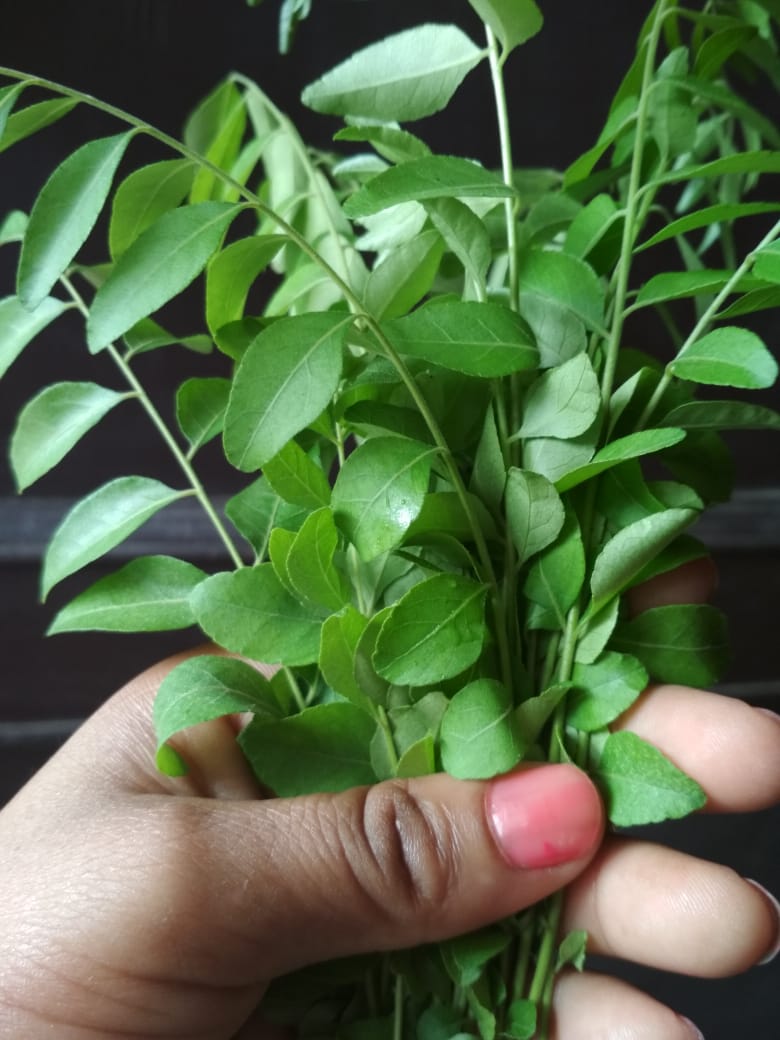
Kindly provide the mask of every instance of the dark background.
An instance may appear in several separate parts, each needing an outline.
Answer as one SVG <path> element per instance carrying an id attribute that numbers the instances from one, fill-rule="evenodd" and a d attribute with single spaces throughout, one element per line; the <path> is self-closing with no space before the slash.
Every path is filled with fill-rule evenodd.
<path id="1" fill-rule="evenodd" d="M 357 47 L 415 22 L 456 20 L 478 41 L 478 24 L 464 0 L 431 0 L 383 5 L 355 0 L 316 0 L 311 21 L 302 25 L 290 58 L 276 53 L 276 0 L 251 11 L 239 0 L 31 0 L 26 4 L 0 0 L 0 62 L 93 93 L 176 135 L 192 106 L 232 69 L 256 79 L 313 143 L 327 148 L 337 123 L 308 112 L 297 102 L 300 88 Z M 118 558 L 136 551 L 182 554 L 208 569 L 220 566 L 220 547 L 190 508 L 167 510 L 109 560 L 62 584 L 44 607 L 37 603 L 38 563 L 46 538 L 73 499 L 120 473 L 143 473 L 176 483 L 178 476 L 138 409 L 123 404 L 59 468 L 17 499 L 5 458 L 0 461 L 0 635 L 0 804 L 14 793 L 84 716 L 137 671 L 196 637 L 175 633 L 169 636 L 69 635 L 44 641 L 43 632 L 57 608 L 83 586 L 116 567 Z M 546 30 L 510 62 L 508 84 L 517 165 L 563 167 L 596 139 L 611 96 L 631 58 L 634 39 L 649 4 L 610 0 L 592 4 L 545 0 Z M 780 573 L 780 475 L 776 440 L 770 435 L 742 435 L 733 439 L 739 476 L 735 503 L 714 511 L 700 529 L 721 567 L 718 603 L 729 613 L 736 653 L 723 691 L 780 709 L 776 595 Z M 725 981 L 682 980 L 632 968 L 626 974 L 693 1018 L 710 1038 L 776 1036 L 777 967 Z M 119 386 L 108 361 L 87 358 L 79 319 L 68 317 L 28 348 L 0 385 L 0 443 L 7 444 L 17 410 L 47 381 L 84 378 Z M 771 887 L 779 887 L 778 813 L 769 812 L 725 820 L 703 817 L 651 832 L 699 855 L 725 862 Z M 53 166 L 91 136 L 118 132 L 117 124 L 81 106 L 65 120 L 0 156 L 0 214 L 15 207 L 27 210 Z M 447 115 L 413 127 L 435 147 L 498 164 L 489 79 L 481 69 L 472 74 Z M 176 348 L 140 358 L 139 373 L 167 411 L 186 362 L 186 376 L 219 371 L 219 359 L 195 358 Z M 215 494 L 226 495 L 240 486 L 212 448 L 203 452 L 201 468 Z M 12 291 L 16 247 L 0 249 L 0 297 Z M 139 140 L 130 149 L 130 163 L 164 156 Z M 187 313 L 173 315 L 179 332 L 196 331 L 197 318 Z M 776 315 L 762 320 L 762 330 L 776 346 L 780 324 Z M 778 393 L 753 398 L 777 405 Z M 98 240 L 89 258 L 102 259 Z"/>

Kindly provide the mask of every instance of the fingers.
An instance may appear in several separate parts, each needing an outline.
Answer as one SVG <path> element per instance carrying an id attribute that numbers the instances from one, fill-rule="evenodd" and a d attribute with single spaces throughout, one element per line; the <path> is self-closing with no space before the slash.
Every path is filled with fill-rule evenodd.
<path id="1" fill-rule="evenodd" d="M 696 1040 L 702 1036 L 695 1026 L 646 994 L 614 978 L 589 972 L 581 974 L 566 973 L 558 981 L 554 990 L 551 1040 Z"/>
<path id="2" fill-rule="evenodd" d="M 611 839 L 585 873 L 570 887 L 565 914 L 565 928 L 585 928 L 589 934 L 589 951 L 630 960 L 669 971 L 705 977 L 721 977 L 739 973 L 759 962 L 775 947 L 780 929 L 777 911 L 760 888 L 738 876 L 733 870 L 655 844 Z"/>
<path id="3" fill-rule="evenodd" d="M 629 711 L 622 716 L 615 728 L 628 729 L 659 748 L 681 769 L 698 781 L 706 791 L 708 810 L 740 812 L 753 811 L 769 807 L 780 801 L 780 721 L 775 716 L 752 708 L 738 700 L 681 686 L 662 685 L 650 688 Z"/>
<path id="4" fill-rule="evenodd" d="M 637 614 L 654 607 L 682 603 L 705 603 L 709 601 L 717 587 L 718 580 L 717 569 L 713 561 L 708 556 L 688 563 L 634 587 L 629 592 L 629 605 L 632 613 Z"/>

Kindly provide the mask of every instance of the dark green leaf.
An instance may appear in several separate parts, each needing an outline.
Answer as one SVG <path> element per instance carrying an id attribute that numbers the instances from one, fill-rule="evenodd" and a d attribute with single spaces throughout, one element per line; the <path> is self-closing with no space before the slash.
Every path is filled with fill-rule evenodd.
<path id="1" fill-rule="evenodd" d="M 537 1030 L 537 1011 L 535 1003 L 528 999 L 514 1000 L 509 1006 L 505 1031 L 506 1036 L 511 1040 L 533 1040 Z"/>
<path id="2" fill-rule="evenodd" d="M 589 463 L 568 473 L 556 482 L 556 489 L 562 493 L 593 477 L 626 461 L 659 451 L 674 445 L 683 440 L 685 435 L 682 429 L 669 428 L 659 428 L 631 434 L 613 441 L 598 452 Z M 665 427 L 669 417 L 664 422 Z"/>
<path id="3" fill-rule="evenodd" d="M 406 316 L 385 325 L 388 336 L 401 354 L 418 358 L 448 369 L 477 377 L 490 378 L 535 368 L 538 362 L 538 354 L 529 329 L 519 316 L 499 304 L 467 302 L 442 302 L 423 307 Z"/>
<path id="4" fill-rule="evenodd" d="M 591 664 L 575 664 L 572 676 L 573 689 L 570 693 L 567 705 L 567 723 L 582 731 L 593 732 L 606 727 L 631 706 L 648 684 L 648 673 L 638 660 L 628 655 L 606 652 Z"/>
<path id="5" fill-rule="evenodd" d="M 705 503 L 725 501 L 730 497 L 733 488 L 734 474 L 733 460 L 730 451 L 720 435 L 712 430 L 691 430 L 684 441 L 665 450 L 661 457 L 673 474 L 694 489 Z"/>
<path id="6" fill-rule="evenodd" d="M 534 36 L 541 30 L 543 23 L 542 14 L 534 0 L 468 0 L 479 16 L 490 28 L 501 43 L 503 51 L 507 53 Z"/>
<path id="7" fill-rule="evenodd" d="M 99 288 L 92 305 L 87 325 L 88 344 L 91 352 L 96 353 L 124 334 L 138 322 L 158 309 L 187 287 L 200 273 L 218 248 L 227 229 L 241 208 L 222 202 L 205 202 L 200 204 L 177 208 L 162 215 L 136 239 L 120 257 L 105 283 Z"/>
<path id="8" fill-rule="evenodd" d="M 618 619 L 620 600 L 615 598 L 599 611 L 587 618 L 583 618 L 583 625 L 581 633 L 578 638 L 575 654 L 575 662 L 585 664 L 593 664 L 604 650 L 611 637 Z"/>
<path id="9" fill-rule="evenodd" d="M 32 309 L 42 302 L 60 277 L 67 269 L 93 228 L 109 192 L 116 169 L 133 135 L 129 132 L 90 142 L 77 150 L 56 169 L 39 193 L 32 209 L 20 256 L 17 282 L 19 297 L 25 306 Z"/>
<path id="10" fill-rule="evenodd" d="M 425 209 L 434 225 L 449 249 L 459 260 L 469 278 L 478 289 L 484 289 L 487 272 L 492 260 L 492 253 L 489 235 L 484 223 L 469 206 L 455 198 L 429 199 L 425 204 Z"/>
<path id="11" fill-rule="evenodd" d="M 694 68 L 694 73 L 704 79 L 712 79 L 718 76 L 724 64 L 733 53 L 742 49 L 744 45 L 756 37 L 756 28 L 750 25 L 737 25 L 714 32 L 704 40 L 697 52 Z"/>
<path id="12" fill-rule="evenodd" d="M 615 650 L 633 655 L 641 661 L 652 678 L 664 682 L 678 683 L 705 688 L 716 682 L 729 661 L 729 653 L 725 619 L 719 611 L 708 605 L 672 605 L 652 608 L 617 626 L 611 645 Z"/>
<path id="13" fill-rule="evenodd" d="M 502 198 L 514 196 L 514 190 L 506 185 L 500 177 L 473 161 L 451 156 L 431 156 L 415 160 L 390 168 L 374 177 L 362 188 L 350 197 L 344 205 L 344 211 L 351 219 L 363 218 L 404 202 L 416 202 L 447 197 Z"/>
<path id="14" fill-rule="evenodd" d="M 338 544 L 338 534 L 331 510 L 322 507 L 307 517 L 294 539 L 287 557 L 287 574 L 295 592 L 309 603 L 339 612 L 349 601 L 349 593 L 345 579 L 334 564 L 334 557 Z"/>
<path id="15" fill-rule="evenodd" d="M 510 468 L 506 485 L 506 502 L 507 518 L 510 534 L 518 554 L 518 562 L 522 563 L 554 542 L 561 530 L 565 517 L 563 505 L 555 488 L 546 478 L 533 472 Z"/>
<path id="16" fill-rule="evenodd" d="M 13 114 L 8 119 L 0 145 L 0 154 L 15 144 L 57 121 L 66 115 L 79 103 L 76 99 L 66 98 L 57 98 L 27 106 Z"/>
<path id="17" fill-rule="evenodd" d="M 679 770 L 656 749 L 629 731 L 608 735 L 596 774 L 605 796 L 609 820 L 617 826 L 632 826 L 660 822 L 666 819 L 682 817 L 705 806 L 707 796 L 698 784 Z"/>
<path id="18" fill-rule="evenodd" d="M 54 532 L 45 555 L 42 579 L 42 597 L 46 597 L 53 586 L 101 556 L 120 543 L 166 505 L 190 494 L 190 491 L 177 491 L 156 480 L 132 476 L 116 478 L 90 494 L 73 507 Z"/>
<path id="19" fill-rule="evenodd" d="M 718 313 L 719 319 L 729 319 L 763 310 L 777 308 L 780 304 L 780 286 L 768 286 L 770 287 L 759 288 L 746 293 L 729 306 Z"/>
<path id="20" fill-rule="evenodd" d="M 780 203 L 741 202 L 739 203 L 720 203 L 702 208 L 670 222 L 637 248 L 637 252 L 647 249 L 671 238 L 686 234 L 691 231 L 721 223 L 729 224 L 734 220 L 754 215 L 777 212 L 780 208 Z"/>
<path id="21" fill-rule="evenodd" d="M 780 242 L 775 241 L 770 245 L 759 251 L 756 255 L 753 269 L 756 276 L 763 280 L 776 283 L 780 281 Z"/>
<path id="22" fill-rule="evenodd" d="M 187 195 L 192 185 L 196 169 L 194 163 L 187 159 L 166 160 L 142 167 L 131 174 L 120 184 L 114 196 L 109 229 L 109 246 L 112 257 L 116 259 L 150 226 L 163 214 L 177 207 Z"/>
<path id="23" fill-rule="evenodd" d="M 322 616 L 303 606 L 289 594 L 279 580 L 270 564 L 263 564 L 258 567 L 214 575 L 194 589 L 191 604 L 198 622 L 207 635 L 226 649 L 266 663 L 280 663 L 288 666 L 309 664 L 317 660 Z"/>
<path id="24" fill-rule="evenodd" d="M 289 577 L 287 566 L 287 561 L 292 544 L 295 538 L 295 533 L 276 526 L 271 532 L 269 540 L 268 551 L 271 564 L 276 575 L 286 590 L 297 600 L 301 599 L 296 592 Z"/>
<path id="25" fill-rule="evenodd" d="M 265 557 L 271 529 L 277 524 L 289 530 L 297 530 L 305 518 L 307 511 L 297 506 L 292 506 L 282 500 L 274 491 L 265 477 L 261 477 L 229 500 L 225 507 L 226 514 L 241 534 L 247 539 L 254 549 L 260 561 Z"/>
<path id="26" fill-rule="evenodd" d="M 190 563 L 166 556 L 152 556 L 135 559 L 114 573 L 101 579 L 75 598 L 57 614 L 48 630 L 48 634 L 72 631 L 98 630 L 120 632 L 162 631 L 186 628 L 196 623 L 188 600 L 191 592 L 207 575 Z"/>
<path id="27" fill-rule="evenodd" d="M 6 126 L 9 116 L 13 110 L 17 100 L 25 88 L 26 84 L 22 83 L 17 83 L 0 89 L 0 144 L 2 144 Z"/>
<path id="28" fill-rule="evenodd" d="M 474 457 L 474 464 L 470 486 L 492 512 L 497 513 L 500 508 L 506 482 L 506 468 L 492 407 L 486 412 L 482 435 Z"/>
<path id="29" fill-rule="evenodd" d="M 443 248 L 440 236 L 435 230 L 425 231 L 391 251 L 370 274 L 366 283 L 364 295 L 366 310 L 378 319 L 393 319 L 405 314 L 428 294 L 433 284 L 440 265 Z"/>
<path id="30" fill-rule="evenodd" d="M 47 298 L 32 311 L 23 306 L 15 295 L 0 299 L 0 377 L 2 377 L 13 362 L 27 345 L 56 318 L 66 310 L 68 305 L 54 298 Z"/>
<path id="31" fill-rule="evenodd" d="M 483 779 L 508 771 L 516 765 L 523 753 L 523 744 L 515 722 L 511 698 L 505 687 L 497 681 L 483 678 L 470 683 L 454 695 L 441 723 L 441 752 L 443 768 L 450 774 L 461 779 Z"/>
<path id="32" fill-rule="evenodd" d="M 712 331 L 685 349 L 668 366 L 670 372 L 679 378 L 710 385 L 729 386 L 747 389 L 762 389 L 772 386 L 778 374 L 778 365 L 760 338 L 751 331 L 735 327 L 726 327 Z"/>
<path id="33" fill-rule="evenodd" d="M 285 240 L 282 236 L 262 235 L 245 238 L 231 244 L 217 254 L 208 266 L 206 278 L 206 318 L 208 327 L 212 334 L 230 323 L 243 318 L 246 300 L 250 288 L 258 276 L 268 265 L 284 244 Z"/>
<path id="34" fill-rule="evenodd" d="M 645 283 L 636 298 L 636 307 L 642 307 L 671 300 L 704 295 L 713 295 L 722 289 L 731 276 L 731 272 L 724 270 L 706 270 L 700 270 L 663 273 L 655 276 Z M 735 293 L 748 287 L 744 280 L 734 288 Z"/>
<path id="35" fill-rule="evenodd" d="M 280 320 L 259 334 L 246 351 L 235 376 L 226 418 L 224 440 L 226 457 L 239 469 L 249 471 L 259 469 L 279 452 L 289 440 L 317 418 L 329 403 L 338 386 L 342 364 L 342 345 L 347 325 L 342 314 L 314 313 Z"/>
<path id="36" fill-rule="evenodd" d="M 189 336 L 178 336 L 169 332 L 151 318 L 144 318 L 127 331 L 122 338 L 127 348 L 126 358 L 129 359 L 139 354 L 171 345 L 181 345 L 195 353 L 204 354 L 212 353 L 213 345 L 211 338 L 204 334 L 197 334 Z"/>
<path id="37" fill-rule="evenodd" d="M 558 439 L 567 439 L 576 437 L 590 428 L 598 415 L 601 399 L 598 379 L 587 354 L 579 354 L 570 360 L 545 372 L 534 382 L 526 395 L 523 406 L 523 420 L 518 436 L 525 438 L 541 437 L 553 435 Z"/>
<path id="38" fill-rule="evenodd" d="M 709 400 L 689 402 L 673 409 L 663 420 L 665 424 L 676 425 L 684 429 L 780 429 L 780 413 L 766 407 L 737 401 L 719 401 Z"/>
<path id="39" fill-rule="evenodd" d="M 510 937 L 507 931 L 499 927 L 491 927 L 454 938 L 440 944 L 439 948 L 448 972 L 456 986 L 467 987 L 474 985 L 480 978 L 486 965 L 503 951 L 509 945 Z"/>
<path id="40" fill-rule="evenodd" d="M 180 386 L 176 395 L 176 415 L 179 426 L 190 445 L 189 457 L 192 457 L 199 448 L 222 432 L 231 383 L 229 379 L 217 377 L 191 378 Z"/>
<path id="41" fill-rule="evenodd" d="M 331 688 L 357 706 L 370 709 L 371 703 L 368 697 L 355 680 L 354 667 L 356 650 L 367 624 L 367 619 L 351 606 L 347 606 L 341 613 L 332 615 L 326 619 L 322 626 L 319 660 L 319 666 L 325 680 Z"/>
<path id="42" fill-rule="evenodd" d="M 461 673 L 479 658 L 486 635 L 484 608 L 486 588 L 456 575 L 440 574 L 415 585 L 393 608 L 381 629 L 374 654 L 374 664 L 378 673 L 391 682 L 401 685 L 419 686 L 440 682 Z"/>
<path id="43" fill-rule="evenodd" d="M 746 174 L 751 175 L 780 173 L 780 151 L 758 150 L 735 153 L 703 164 L 680 167 L 663 175 L 654 182 L 658 184 L 681 181 L 690 181 L 701 178 L 714 178 L 734 174 Z"/>
<path id="44" fill-rule="evenodd" d="M 445 107 L 467 74 L 483 58 L 483 53 L 456 26 L 428 24 L 398 33 L 359 51 L 306 88 L 302 95 L 303 103 L 320 112 L 370 120 L 376 122 L 408 122 L 431 115 Z"/>
<path id="45" fill-rule="evenodd" d="M 515 709 L 515 721 L 523 742 L 528 747 L 532 746 L 537 740 L 543 728 L 569 690 L 572 684 L 567 682 L 553 685 L 537 696 L 529 696 Z"/>
<path id="46" fill-rule="evenodd" d="M 565 614 L 577 599 L 585 578 L 585 554 L 578 523 L 573 513 L 568 515 L 564 526 L 555 543 L 533 562 L 524 586 L 525 595 L 534 602 L 554 613 L 562 631 L 565 626 Z"/>
<path id="47" fill-rule="evenodd" d="M 466 544 L 474 540 L 474 531 L 471 522 L 476 521 L 477 525 L 487 537 L 493 536 L 495 529 L 494 522 L 481 501 L 475 497 L 467 494 L 468 513 L 459 493 L 442 491 L 428 493 L 425 497 L 420 513 L 410 525 L 404 540 L 404 544 L 435 544 L 448 536 Z M 464 549 L 466 567 L 470 569 L 470 559 Z"/>
<path id="48" fill-rule="evenodd" d="M 362 559 L 369 560 L 398 545 L 412 522 L 419 513 L 428 488 L 430 469 L 437 449 L 428 445 L 395 437 L 379 437 L 368 440 L 349 456 L 341 469 L 333 490 L 332 503 L 337 522 L 355 546 Z"/>
<path id="49" fill-rule="evenodd" d="M 282 720 L 255 719 L 242 733 L 238 741 L 259 779 L 280 797 L 290 797 L 320 791 L 338 791 L 375 782 L 376 778 L 370 762 L 369 747 L 376 725 L 365 712 L 349 703 L 332 703 L 308 708 L 299 714 Z"/>
<path id="50" fill-rule="evenodd" d="M 278 454 L 264 464 L 263 473 L 271 487 L 285 502 L 310 510 L 318 509 L 329 504 L 331 496 L 331 489 L 326 475 L 317 464 L 294 440 L 289 440 Z"/>

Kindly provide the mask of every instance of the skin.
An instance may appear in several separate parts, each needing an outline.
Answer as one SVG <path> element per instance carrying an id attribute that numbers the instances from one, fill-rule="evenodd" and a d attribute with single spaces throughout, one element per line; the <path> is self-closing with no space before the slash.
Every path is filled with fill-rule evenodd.
<path id="1" fill-rule="evenodd" d="M 282 800 L 264 797 L 234 742 L 242 719 L 224 719 L 188 730 L 176 745 L 192 766 L 187 778 L 167 779 L 154 768 L 151 708 L 156 688 L 176 658 L 144 672 L 111 698 L 0 813 L 0 1037 L 67 1040 L 177 1038 L 189 1040 L 276 1040 L 281 1034 L 262 1022 L 262 997 L 269 979 L 304 965 L 334 957 L 436 941 L 518 910 L 568 884 L 564 927 L 588 929 L 589 949 L 684 973 L 717 977 L 743 971 L 762 959 L 777 941 L 778 915 L 765 894 L 730 870 L 647 842 L 603 836 L 599 818 L 575 858 L 553 867 L 530 869 L 514 866 L 502 854 L 486 814 L 491 784 L 438 776 L 327 795 Z M 709 812 L 753 811 L 780 801 L 780 720 L 730 699 L 691 689 L 656 685 L 618 723 L 657 745 L 706 788 Z M 555 1040 L 682 1040 L 697 1035 L 692 1026 L 655 1000 L 613 978 L 585 973 L 564 976 L 556 987 L 553 1022 Z M 704 599 L 713 583 L 710 570 L 696 565 L 665 584 L 651 583 L 635 596 L 634 609 L 680 597 Z M 580 801 L 592 811 L 595 794 L 584 774 L 576 774 Z"/>

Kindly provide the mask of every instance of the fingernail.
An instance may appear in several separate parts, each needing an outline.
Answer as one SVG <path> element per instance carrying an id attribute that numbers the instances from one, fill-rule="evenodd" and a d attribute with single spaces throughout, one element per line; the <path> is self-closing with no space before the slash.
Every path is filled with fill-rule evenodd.
<path id="1" fill-rule="evenodd" d="M 498 847 L 506 860 L 515 868 L 536 869 L 550 867 L 581 858 L 593 848 L 602 832 L 603 812 L 600 800 L 594 786 L 580 770 L 571 765 L 550 765 L 519 770 L 498 778 L 490 783 L 486 797 L 486 809 Z"/>
<path id="2" fill-rule="evenodd" d="M 705 1040 L 704 1036 L 700 1029 L 686 1016 L 678 1016 L 683 1023 L 689 1028 L 692 1036 L 696 1038 L 696 1040 Z"/>
<path id="3" fill-rule="evenodd" d="M 777 723 L 780 723 L 780 714 L 779 714 L 768 708 L 759 707 L 755 709 L 755 710 L 767 716 Z"/>
<path id="4" fill-rule="evenodd" d="M 766 888 L 758 882 L 753 879 L 747 879 L 747 881 L 762 893 L 774 909 L 776 921 L 775 928 L 775 939 L 773 944 L 763 958 L 757 962 L 759 967 L 768 964 L 776 958 L 780 952 L 780 903 L 776 897 Z"/>

